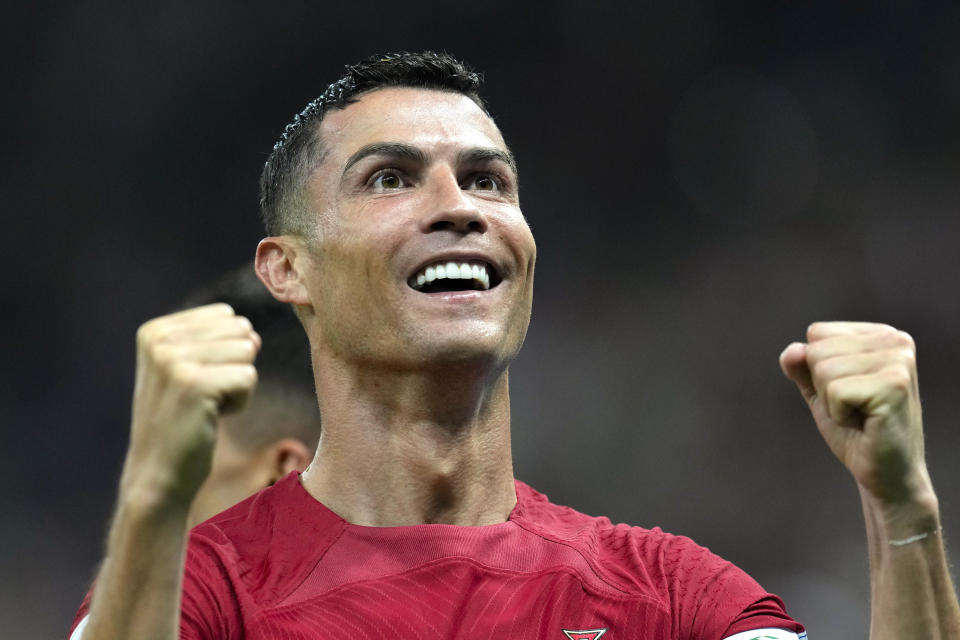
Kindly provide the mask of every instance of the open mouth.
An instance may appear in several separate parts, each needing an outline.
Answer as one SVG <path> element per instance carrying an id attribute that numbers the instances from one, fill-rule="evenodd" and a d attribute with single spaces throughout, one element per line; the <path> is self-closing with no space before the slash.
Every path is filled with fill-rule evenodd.
<path id="1" fill-rule="evenodd" d="M 408 285 L 415 290 L 424 293 L 435 293 L 461 291 L 485 291 L 497 286 L 502 280 L 492 265 L 482 261 L 459 262 L 449 261 L 444 261 L 430 264 L 422 268 L 408 279 Z"/>

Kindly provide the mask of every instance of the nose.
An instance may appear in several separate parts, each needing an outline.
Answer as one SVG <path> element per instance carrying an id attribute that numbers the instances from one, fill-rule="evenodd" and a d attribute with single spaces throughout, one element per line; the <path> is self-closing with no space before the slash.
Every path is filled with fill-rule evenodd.
<path id="1" fill-rule="evenodd" d="M 428 200 L 425 210 L 427 214 L 422 221 L 422 231 L 427 232 L 447 230 L 462 234 L 474 232 L 481 233 L 486 232 L 488 225 L 486 217 L 469 194 L 462 189 L 453 170 L 448 167 L 438 167 L 430 172 L 428 188 L 424 190 Z"/>

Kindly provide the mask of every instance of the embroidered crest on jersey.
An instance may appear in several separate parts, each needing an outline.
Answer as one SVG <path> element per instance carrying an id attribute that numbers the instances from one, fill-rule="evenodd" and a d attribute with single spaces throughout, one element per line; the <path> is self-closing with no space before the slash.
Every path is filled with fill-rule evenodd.
<path id="1" fill-rule="evenodd" d="M 563 632 L 569 640 L 597 640 L 607 631 L 607 627 L 602 629 L 584 630 L 570 630 L 562 629 Z"/>

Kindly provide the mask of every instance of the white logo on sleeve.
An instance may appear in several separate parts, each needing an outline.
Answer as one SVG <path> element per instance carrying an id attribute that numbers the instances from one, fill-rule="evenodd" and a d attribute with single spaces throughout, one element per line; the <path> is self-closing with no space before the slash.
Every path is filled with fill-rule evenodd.
<path id="1" fill-rule="evenodd" d="M 69 640 L 82 640 L 83 633 L 84 629 L 87 625 L 89 616 L 85 616 L 77 626 L 73 632 L 70 636 Z"/>
<path id="2" fill-rule="evenodd" d="M 737 633 L 724 639 L 725 640 L 807 640 L 807 636 L 806 632 L 797 633 L 781 629 L 771 628 L 765 628 Z"/>

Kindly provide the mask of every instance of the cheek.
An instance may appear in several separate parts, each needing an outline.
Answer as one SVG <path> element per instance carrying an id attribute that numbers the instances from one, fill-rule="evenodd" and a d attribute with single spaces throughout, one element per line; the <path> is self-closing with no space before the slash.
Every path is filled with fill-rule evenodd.
<path id="1" fill-rule="evenodd" d="M 323 340 L 335 344 L 346 344 L 356 342 L 361 335 L 368 339 L 376 327 L 391 324 L 385 317 L 398 305 L 387 303 L 396 293 L 396 287 L 392 285 L 396 278 L 390 274 L 386 257 L 389 253 L 382 243 L 370 242 L 359 236 L 350 237 L 344 236 L 342 240 L 328 243 L 328 249 L 323 250 L 312 280 L 312 299 L 315 312 L 320 322 L 319 329 L 324 336 Z"/>
<path id="2" fill-rule="evenodd" d="M 416 224 L 412 213 L 418 210 L 416 201 L 412 198 L 383 198 L 353 210 L 339 219 L 336 230 L 321 246 L 319 254 L 322 261 L 322 269 L 329 277 L 341 282 L 356 283 L 363 281 L 375 289 L 381 284 L 390 285 L 397 275 L 392 273 L 391 261 L 402 252 L 405 241 L 412 237 L 411 226 Z"/>
<path id="3" fill-rule="evenodd" d="M 526 231 L 526 243 L 527 251 L 531 265 L 531 270 L 536 257 L 536 243 L 531 230 L 524 222 Z"/>
<path id="4" fill-rule="evenodd" d="M 507 227 L 509 236 L 519 258 L 526 264 L 528 272 L 532 275 L 532 270 L 536 255 L 536 243 L 530 228 L 522 214 L 517 210 L 513 217 L 508 220 Z"/>
<path id="5" fill-rule="evenodd" d="M 378 298 L 383 294 L 378 290 L 390 280 L 387 257 L 390 249 L 381 242 L 363 240 L 358 234 L 352 237 L 344 237 L 342 241 L 330 244 L 330 249 L 324 252 L 322 261 L 319 265 L 315 286 L 321 300 L 359 301 Z"/>

